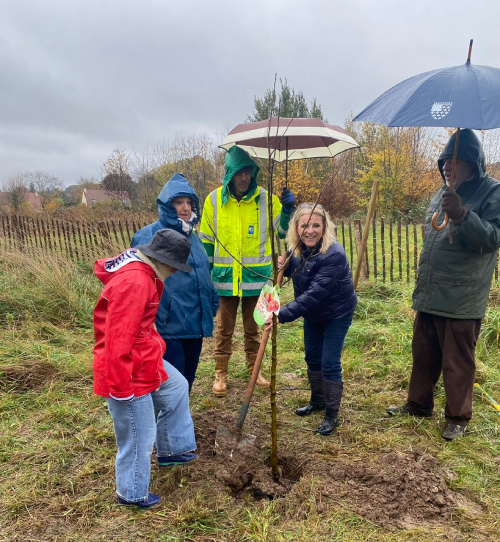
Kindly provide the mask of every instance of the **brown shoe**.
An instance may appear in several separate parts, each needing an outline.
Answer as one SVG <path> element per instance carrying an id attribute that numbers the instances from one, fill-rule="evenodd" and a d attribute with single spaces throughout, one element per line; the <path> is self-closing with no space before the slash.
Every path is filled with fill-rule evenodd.
<path id="1" fill-rule="evenodd" d="M 215 378 L 212 389 L 215 396 L 219 397 L 223 397 L 227 395 L 227 388 L 228 366 L 229 357 L 216 357 L 215 362 Z"/>

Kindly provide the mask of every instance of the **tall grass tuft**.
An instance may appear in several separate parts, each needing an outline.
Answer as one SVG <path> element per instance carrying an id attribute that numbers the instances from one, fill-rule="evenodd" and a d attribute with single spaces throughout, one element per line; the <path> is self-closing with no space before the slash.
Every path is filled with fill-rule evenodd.
<path id="1" fill-rule="evenodd" d="M 69 327 L 90 328 L 92 323 L 92 312 L 100 291 L 100 284 L 90 272 L 56 254 L 50 254 L 39 251 L 32 251 L 28 254 L 16 251 L 3 251 L 0 263 L 0 324 L 9 325 L 17 322 L 36 319 L 41 322 L 48 322 L 59 327 Z"/>

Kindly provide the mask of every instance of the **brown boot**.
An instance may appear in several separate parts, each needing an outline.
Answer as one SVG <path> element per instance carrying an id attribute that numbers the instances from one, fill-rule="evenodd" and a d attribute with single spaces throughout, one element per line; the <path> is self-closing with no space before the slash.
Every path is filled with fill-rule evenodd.
<path id="1" fill-rule="evenodd" d="M 264 388 L 269 388 L 270 384 L 263 376 L 260 370 L 259 371 L 258 376 L 256 381 L 256 385 L 259 387 Z M 249 376 L 253 375 L 252 374 L 255 363 L 255 357 L 251 357 L 247 356 L 247 365 L 249 373 Z"/>
<path id="2" fill-rule="evenodd" d="M 215 378 L 213 386 L 213 394 L 218 397 L 223 397 L 227 395 L 227 384 L 228 368 L 229 356 L 217 356 L 215 359 Z"/>

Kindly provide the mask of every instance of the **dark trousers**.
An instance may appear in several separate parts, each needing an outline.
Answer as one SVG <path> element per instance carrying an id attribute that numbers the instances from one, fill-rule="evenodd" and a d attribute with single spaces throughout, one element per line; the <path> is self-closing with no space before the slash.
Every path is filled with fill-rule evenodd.
<path id="1" fill-rule="evenodd" d="M 241 299 L 243 324 L 245 340 L 244 349 L 248 359 L 256 358 L 260 345 L 260 327 L 255 321 L 253 316 L 254 310 L 258 300 L 258 296 L 250 296 L 240 298 L 236 296 L 220 296 L 220 304 L 217 316 L 218 320 L 214 351 L 214 356 L 219 357 L 226 357 L 228 360 L 232 353 L 232 338 L 235 327 L 238 307 Z"/>
<path id="2" fill-rule="evenodd" d="M 164 358 L 180 372 L 185 377 L 188 382 L 190 392 L 195 378 L 195 374 L 197 369 L 202 348 L 202 338 L 196 339 L 165 339 L 167 348 Z"/>
<path id="3" fill-rule="evenodd" d="M 304 332 L 305 359 L 309 371 L 322 371 L 324 380 L 335 381 L 342 381 L 341 356 L 345 338 L 352 322 L 352 315 L 347 318 L 339 319 L 333 319 L 325 322 L 315 323 L 305 319 L 303 324 Z"/>
<path id="4" fill-rule="evenodd" d="M 481 319 L 464 320 L 444 317 L 421 312 L 417 312 L 414 324 L 414 330 L 412 343 L 413 365 L 408 394 L 408 401 L 414 409 L 424 415 L 431 415 L 434 407 L 434 388 L 442 372 L 446 398 L 445 415 L 447 422 L 466 426 L 472 416 L 472 402 L 475 373 L 475 349 L 481 326 Z"/>

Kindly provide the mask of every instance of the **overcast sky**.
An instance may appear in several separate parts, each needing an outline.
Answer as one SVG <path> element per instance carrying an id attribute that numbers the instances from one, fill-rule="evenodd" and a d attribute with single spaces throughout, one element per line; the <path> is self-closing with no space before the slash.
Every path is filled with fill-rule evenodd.
<path id="1" fill-rule="evenodd" d="M 290 87 L 302 92 L 309 103 L 315 96 L 329 122 L 341 125 L 350 113 L 358 113 L 376 97 L 395 84 L 418 73 L 466 62 L 469 39 L 474 38 L 472 63 L 500 67 L 500 0 L 420 0 L 413 2 L 401 0 L 0 0 L 0 184 L 13 172 L 43 170 L 57 176 L 68 186 L 82 177 L 100 177 L 102 163 L 118 145 L 130 151 L 161 140 L 199 132 L 220 133 L 243 121 L 252 113 L 254 96 L 260 97 L 273 85 L 275 73 L 288 80 Z"/>

